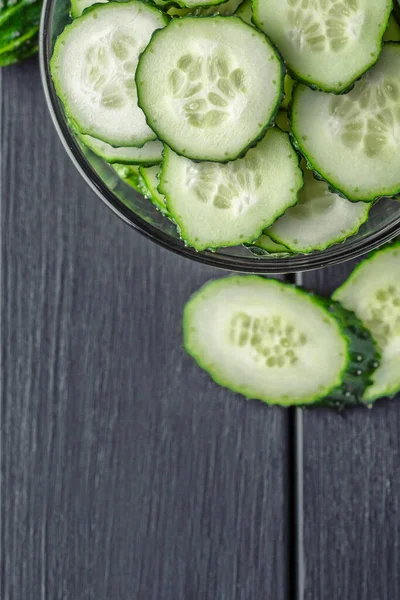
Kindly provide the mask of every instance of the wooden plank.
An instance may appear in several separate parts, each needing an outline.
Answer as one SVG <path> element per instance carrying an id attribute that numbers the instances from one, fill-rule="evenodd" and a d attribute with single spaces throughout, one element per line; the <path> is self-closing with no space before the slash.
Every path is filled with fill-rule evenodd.
<path id="1" fill-rule="evenodd" d="M 400 397 L 396 400 L 378 402 L 372 410 L 359 408 L 340 414 L 327 410 L 305 410 L 298 426 L 298 432 L 303 434 L 303 530 L 300 534 L 304 561 L 304 594 L 299 596 L 307 600 L 340 600 L 354 598 L 361 600 L 392 600 L 400 596 L 400 475 Z M 303 280 L 306 287 L 324 294 L 331 294 L 347 277 L 355 263 L 303 275 Z"/>
<path id="2" fill-rule="evenodd" d="M 242 600 L 265 598 L 284 600 L 288 597 L 288 412 L 241 399 L 213 384 L 181 350 L 180 320 L 184 302 L 203 282 L 221 272 L 184 260 L 155 246 L 130 230 L 95 197 L 75 171 L 56 136 L 43 100 L 36 60 L 2 71 L 2 172 L 2 275 L 3 367 L 1 417 L 1 498 L 3 563 L 0 595 L 2 599 L 189 600 Z"/>

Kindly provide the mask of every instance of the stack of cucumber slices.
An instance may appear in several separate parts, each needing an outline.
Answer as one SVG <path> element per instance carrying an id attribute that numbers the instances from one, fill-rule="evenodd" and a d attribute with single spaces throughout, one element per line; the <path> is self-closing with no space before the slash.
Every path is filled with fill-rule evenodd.
<path id="1" fill-rule="evenodd" d="M 247 397 L 283 406 L 323 405 L 340 408 L 362 404 L 369 405 L 379 398 L 396 394 L 400 389 L 400 241 L 377 251 L 361 263 L 329 300 L 281 282 L 256 276 L 234 276 L 209 282 L 191 298 L 184 309 L 183 328 L 185 349 L 217 383 Z"/>
<path id="2" fill-rule="evenodd" d="M 140 1 L 116 2 L 85 0 L 72 0 L 71 13 L 73 19 L 56 41 L 50 68 L 55 86 L 73 130 L 89 149 L 112 165 L 124 181 L 146 196 L 163 215 L 175 223 L 183 242 L 199 251 L 244 244 L 252 253 L 279 256 L 323 250 L 354 235 L 368 218 L 370 206 L 382 197 L 395 198 L 400 192 L 400 30 L 392 0 L 253 0 L 220 2 L 213 0 Z"/>

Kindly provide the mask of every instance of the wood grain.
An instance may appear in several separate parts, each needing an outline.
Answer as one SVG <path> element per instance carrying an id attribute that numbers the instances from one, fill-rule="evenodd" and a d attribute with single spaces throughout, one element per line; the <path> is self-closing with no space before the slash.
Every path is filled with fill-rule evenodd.
<path id="1" fill-rule="evenodd" d="M 174 256 L 140 237 L 117 219 L 91 192 L 74 169 L 57 138 L 45 106 L 36 60 L 1 71 L 1 102 L 2 323 L 1 482 L 2 559 L 0 597 L 4 600 L 215 600 L 284 599 L 288 598 L 288 508 L 288 412 L 243 400 L 213 384 L 182 351 L 180 329 L 181 309 L 191 293 L 209 278 L 222 273 Z"/>
<path id="2" fill-rule="evenodd" d="M 303 447 L 303 519 L 304 593 L 302 597 L 306 600 L 341 600 L 353 598 L 360 600 L 392 600 L 400 598 L 400 455 L 400 398 L 378 402 L 372 410 L 360 408 L 345 412 L 341 415 L 329 410 L 304 411 L 302 419 Z M 305 287 L 329 295 L 345 280 L 355 263 L 348 263 L 338 267 L 304 275 L 303 279 Z"/>

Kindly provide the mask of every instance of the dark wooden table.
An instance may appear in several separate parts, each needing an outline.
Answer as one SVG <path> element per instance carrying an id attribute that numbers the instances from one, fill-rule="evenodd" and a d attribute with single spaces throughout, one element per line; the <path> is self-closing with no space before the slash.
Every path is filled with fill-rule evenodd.
<path id="1" fill-rule="evenodd" d="M 1 408 L 1 600 L 400 600 L 400 401 L 382 401 L 371 411 L 359 409 L 340 415 L 327 410 L 291 411 L 248 402 L 213 384 L 181 350 L 180 323 L 184 301 L 206 280 L 221 273 L 166 252 L 129 229 L 98 200 L 77 173 L 58 140 L 45 105 L 36 59 L 19 66 L 0 70 L 2 353 Z M 305 275 L 304 286 L 327 294 L 346 278 L 351 264 Z"/>

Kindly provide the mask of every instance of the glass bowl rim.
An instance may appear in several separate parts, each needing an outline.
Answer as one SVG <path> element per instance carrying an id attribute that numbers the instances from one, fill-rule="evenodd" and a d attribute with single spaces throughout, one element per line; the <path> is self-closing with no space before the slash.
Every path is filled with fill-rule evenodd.
<path id="1" fill-rule="evenodd" d="M 209 251 L 199 252 L 185 245 L 181 240 L 172 237 L 140 217 L 123 204 L 119 199 L 104 183 L 95 170 L 85 158 L 75 138 L 69 128 L 54 88 L 50 72 L 51 42 L 48 32 L 54 9 L 58 0 L 44 0 L 41 17 L 39 40 L 39 59 L 42 84 L 48 108 L 58 135 L 66 151 L 79 173 L 94 192 L 111 210 L 136 231 L 161 246 L 175 253 L 206 265 L 226 270 L 247 273 L 274 274 L 283 274 L 308 271 L 337 264 L 360 257 L 384 244 L 400 234 L 400 216 L 392 223 L 354 243 L 354 247 L 346 246 L 346 242 L 332 246 L 323 251 L 317 251 L 311 254 L 279 258 L 257 257 L 236 257 Z"/>

